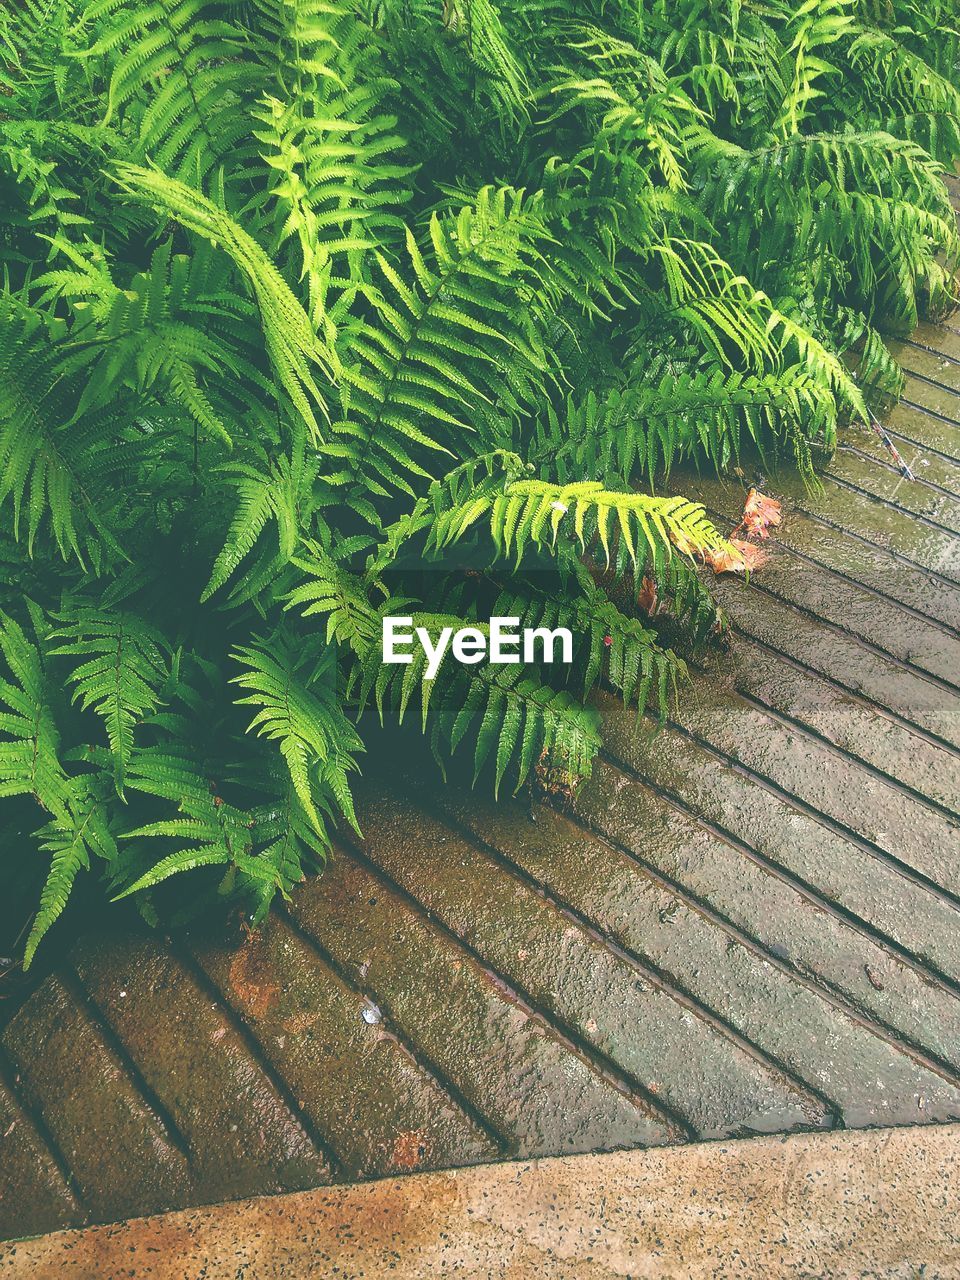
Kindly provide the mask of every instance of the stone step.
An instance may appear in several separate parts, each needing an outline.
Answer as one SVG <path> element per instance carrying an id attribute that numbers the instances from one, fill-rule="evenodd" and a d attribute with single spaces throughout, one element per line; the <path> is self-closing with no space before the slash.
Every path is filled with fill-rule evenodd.
<path id="1" fill-rule="evenodd" d="M 954 471 L 954 466 L 935 455 L 911 455 L 909 450 L 901 451 L 901 455 L 914 470 L 919 480 L 906 479 L 893 465 L 888 466 L 886 457 L 879 464 L 871 457 L 850 449 L 841 448 L 831 463 L 828 472 L 834 480 L 853 489 L 890 504 L 897 509 L 930 522 L 955 534 L 960 532 L 960 500 L 955 496 L 960 486 L 960 468 L 956 468 L 957 475 L 943 475 L 947 470 Z M 937 474 L 951 486 L 949 493 L 931 484 Z M 852 439 L 852 433 L 844 433 L 844 440 Z M 869 442 L 864 440 L 861 445 L 870 448 Z M 934 474 L 929 471 L 932 463 Z"/>
<path id="2" fill-rule="evenodd" d="M 575 806 L 577 815 L 590 827 L 728 917 L 739 909 L 770 936 L 769 953 L 785 962 L 781 967 L 768 960 L 770 978 L 766 998 L 732 983 L 726 987 L 721 1005 L 724 1013 L 750 1039 L 822 1095 L 832 1100 L 845 1125 L 857 1125 L 882 1116 L 882 1123 L 903 1124 L 920 1118 L 946 1120 L 960 1115 L 960 1092 L 953 1079 L 917 1062 L 904 1045 L 898 1053 L 890 1036 L 879 1035 L 853 1008 L 844 1008 L 817 989 L 817 982 L 784 982 L 772 975 L 805 965 L 801 957 L 809 948 L 802 925 L 793 929 L 791 941 L 784 941 L 783 918 L 756 922 L 765 900 L 744 889 L 757 878 L 739 871 L 734 849 L 705 830 L 701 836 L 679 818 L 671 827 L 653 791 L 617 768 L 601 765 Z"/>
<path id="3" fill-rule="evenodd" d="M 786 548 L 813 566 L 827 570 L 829 586 L 814 585 L 811 597 L 799 595 L 804 574 L 792 575 L 799 603 L 822 599 L 824 591 L 846 592 L 846 583 L 853 588 L 849 599 L 862 602 L 852 615 L 855 623 L 867 595 L 889 600 L 919 615 L 919 626 L 912 634 L 925 637 L 926 644 L 937 647 L 929 624 L 940 624 L 955 632 L 960 630 L 960 589 L 956 584 L 918 570 L 917 566 L 892 555 L 887 547 L 869 539 L 865 531 L 849 532 L 839 529 L 795 506 L 786 498 L 784 523 L 776 530 L 774 554 Z M 718 477 L 684 475 L 673 479 L 670 488 L 704 504 L 709 514 L 720 518 L 720 528 L 732 528 L 741 518 L 745 494 L 742 483 Z M 888 614 L 890 621 L 876 637 L 878 642 L 891 646 L 896 644 L 897 614 Z M 766 486 L 773 496 L 782 497 L 779 478 Z M 761 586 L 768 576 L 767 571 L 757 580 Z"/>
<path id="4" fill-rule="evenodd" d="M 188 1150 L 192 1173 L 208 1195 L 221 1199 L 242 1197 L 259 1190 L 291 1191 L 330 1181 L 330 1168 L 231 1019 L 161 937 L 127 936 L 87 938 L 75 947 L 70 958 L 81 982 L 147 1085 L 164 1106 Z"/>
<path id="5" fill-rule="evenodd" d="M 338 1177 L 374 1177 L 414 1168 L 437 1168 L 489 1160 L 499 1154 L 495 1142 L 465 1113 L 385 1023 L 373 1016 L 371 1002 L 362 992 L 348 985 L 282 917 L 275 915 L 235 951 L 199 938 L 191 942 L 191 951 L 226 1003 L 250 1031 L 273 1070 L 284 1080 L 300 1111 L 332 1156 Z"/>
<path id="6" fill-rule="evenodd" d="M 363 815 L 364 853 L 469 945 L 481 944 L 487 960 L 514 990 L 584 1044 L 623 1071 L 645 1094 L 701 1137 L 718 1137 L 745 1129 L 786 1128 L 812 1123 L 807 1102 L 733 1042 L 708 1019 L 680 1003 L 653 973 L 637 968 L 518 877 L 500 868 L 476 846 L 417 806 L 416 810 L 380 779 L 375 794 L 366 794 Z"/>
<path id="7" fill-rule="evenodd" d="M 803 1010 L 818 982 L 844 995 L 851 1006 L 940 1057 L 958 1064 L 960 1006 L 954 994 L 940 990 L 933 996 L 926 973 L 906 964 L 871 932 L 830 911 L 708 831 L 701 830 L 650 790 L 639 790 L 652 840 L 635 855 L 576 821 L 579 816 L 540 810 L 534 823 L 520 804 L 495 805 L 454 786 L 430 797 L 442 815 L 475 838 L 489 844 L 550 895 L 573 909 L 616 943 L 640 957 L 749 1040 L 756 1051 L 779 1063 L 784 1041 L 803 1033 L 789 1021 L 798 1004 Z M 596 788 L 606 798 L 623 781 L 609 765 L 599 765 Z M 594 815 L 593 782 L 586 784 L 575 805 Z M 717 904 L 704 890 L 722 876 L 727 890 Z"/>
<path id="8" fill-rule="evenodd" d="M 155 1212 L 177 1205 L 197 1203 L 198 1191 L 187 1156 L 148 1099 L 73 985 L 60 976 L 50 976 L 8 1025 L 1 1041 L 15 1073 L 13 1081 L 19 1095 L 39 1117 L 74 1181 L 84 1215 L 95 1220 Z M 24 1222 L 36 1221 L 31 1215 Z"/>
<path id="9" fill-rule="evenodd" d="M 885 416 L 884 424 L 900 450 L 906 453 L 912 466 L 926 451 L 930 456 L 939 455 L 948 463 L 960 463 L 960 436 L 956 425 L 927 412 L 908 397 Z"/>
<path id="10" fill-rule="evenodd" d="M 915 503 L 917 514 L 936 516 L 924 509 L 928 492 L 946 491 L 946 496 L 955 501 L 960 484 L 960 462 L 932 450 L 922 448 L 899 437 L 894 442 L 901 456 L 913 470 L 916 479 L 891 488 L 890 475 L 896 482 L 902 479 L 901 473 L 888 451 L 871 429 L 858 424 L 851 424 L 840 430 L 837 459 L 854 449 L 869 465 L 869 470 L 859 473 L 858 484 L 873 486 L 878 495 L 899 502 L 906 510 L 909 503 Z M 922 418 L 920 411 L 906 411 Z"/>
<path id="11" fill-rule="evenodd" d="M 796 665 L 779 653 L 740 635 L 737 643 L 721 662 L 710 662 L 703 668 L 717 679 L 732 671 L 736 689 L 772 712 L 856 758 L 896 782 L 960 817 L 960 771 L 953 753 L 891 718 L 877 713 L 873 705 L 859 698 L 837 696 L 837 690 L 825 679 L 818 679 L 809 669 Z"/>
<path id="12" fill-rule="evenodd" d="M 64 1171 L 60 1168 L 32 1121 L 10 1088 L 0 1079 L 0 1238 L 7 1239 L 19 1235 L 33 1223 L 39 1223 L 47 1230 L 76 1226 L 86 1219 Z"/>
<path id="13" fill-rule="evenodd" d="M 960 955 L 956 905 L 920 882 L 906 878 L 891 861 L 870 856 L 847 836 L 792 805 L 746 770 L 735 766 L 669 726 L 657 734 L 639 728 L 632 713 L 611 697 L 602 699 L 606 748 L 617 768 L 613 777 L 603 767 L 600 772 L 607 795 L 629 791 L 630 801 L 658 833 L 666 833 L 670 845 L 681 850 L 688 841 L 692 857 L 673 857 L 678 871 L 710 868 L 708 901 L 737 903 L 737 911 L 750 910 L 755 914 L 727 916 L 738 921 L 752 920 L 750 931 L 764 937 L 765 879 L 750 868 L 757 862 L 768 878 L 781 867 L 799 887 L 809 886 L 817 900 L 864 924 L 878 936 L 889 938 L 904 952 L 960 984 Z M 669 797 L 681 810 L 650 801 L 650 789 Z M 869 999 L 864 974 L 855 972 L 859 999 Z M 627 787 L 634 774 L 647 786 Z M 590 801 L 592 787 L 584 789 L 583 803 Z M 745 899 L 740 893 L 745 884 L 750 886 Z"/>
<path id="14" fill-rule="evenodd" d="M 504 1152 L 527 1159 L 552 1153 L 615 1149 L 627 1145 L 648 1145 L 669 1140 L 666 1129 L 621 1092 L 552 1027 L 505 991 L 498 977 L 355 856 L 338 846 L 322 879 L 305 886 L 289 906 L 298 926 L 310 934 L 354 982 L 362 983 L 416 1050 L 437 1066 L 501 1140 Z"/>
<path id="15" fill-rule="evenodd" d="M 735 610 L 737 630 L 821 675 L 826 675 L 843 690 L 863 697 L 878 708 L 887 710 L 921 732 L 935 736 L 950 747 L 960 747 L 960 695 L 950 687 L 929 678 L 865 644 L 859 636 L 852 636 L 837 625 L 829 628 L 809 614 L 769 594 L 761 586 L 756 589 L 729 574 L 716 582 L 715 596 L 727 611 Z"/>

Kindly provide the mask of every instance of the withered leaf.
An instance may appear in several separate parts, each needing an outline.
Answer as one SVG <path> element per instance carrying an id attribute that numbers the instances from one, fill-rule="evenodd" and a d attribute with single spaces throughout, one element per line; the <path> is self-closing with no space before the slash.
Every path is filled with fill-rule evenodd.
<path id="1" fill-rule="evenodd" d="M 706 552 L 704 559 L 717 575 L 728 572 L 741 573 L 752 572 L 766 562 L 767 556 L 763 549 L 756 544 L 742 539 L 731 538 L 727 549 Z"/>

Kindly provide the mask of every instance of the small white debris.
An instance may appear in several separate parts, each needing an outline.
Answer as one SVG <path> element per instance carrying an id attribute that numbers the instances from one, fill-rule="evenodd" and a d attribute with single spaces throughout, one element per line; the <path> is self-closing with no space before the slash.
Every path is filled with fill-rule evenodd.
<path id="1" fill-rule="evenodd" d="M 551 510 L 559 512 L 564 515 L 569 510 L 568 506 L 559 500 L 556 500 L 551 503 Z"/>
<path id="2" fill-rule="evenodd" d="M 119 993 L 120 998 L 125 998 L 127 995 L 127 991 L 122 989 Z"/>
<path id="3" fill-rule="evenodd" d="M 361 1016 L 368 1025 L 376 1025 L 382 1020 L 382 1013 L 378 1006 L 372 1003 L 369 1003 L 361 1012 Z"/>

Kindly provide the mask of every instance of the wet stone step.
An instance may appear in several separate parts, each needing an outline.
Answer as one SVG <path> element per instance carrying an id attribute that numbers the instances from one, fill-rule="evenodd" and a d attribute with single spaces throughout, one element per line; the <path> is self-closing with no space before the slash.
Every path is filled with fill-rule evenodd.
<path id="1" fill-rule="evenodd" d="M 960 331 L 957 327 L 957 314 L 955 313 L 948 321 L 941 325 L 936 325 L 925 321 L 920 323 L 908 341 L 900 343 L 890 341 L 887 345 L 899 361 L 906 360 L 905 349 L 912 347 L 931 350 L 942 358 L 948 358 L 960 365 Z"/>
<path id="2" fill-rule="evenodd" d="M 573 816 L 538 807 L 534 819 L 518 804 L 496 806 L 456 787 L 428 795 L 446 818 L 494 848 L 550 893 L 665 974 L 671 982 L 723 1016 L 754 1043 L 757 1053 L 782 1049 L 780 1030 L 764 1024 L 771 1006 L 781 1018 L 779 991 L 792 991 L 797 979 L 771 966 L 784 959 L 847 996 L 857 1008 L 933 1054 L 960 1066 L 960 1003 L 955 995 L 942 990 L 932 993 L 927 975 L 904 963 L 869 934 L 812 903 L 788 883 L 776 879 L 734 849 L 702 831 L 648 792 L 655 814 L 649 829 L 656 842 L 656 871 L 644 851 L 643 863 L 576 823 Z M 703 886 L 721 868 L 738 907 L 731 919 L 699 909 Z M 688 884 L 683 869 L 695 862 L 703 876 Z M 687 854 L 679 871 L 667 863 L 676 848 Z M 590 782 L 576 805 L 590 803 Z M 712 861 L 705 849 L 712 841 L 715 849 Z M 660 869 L 676 871 L 660 879 Z M 610 766 L 600 766 L 605 779 Z"/>
<path id="3" fill-rule="evenodd" d="M 913 796 L 895 788 L 854 761 L 833 755 L 814 739 L 781 722 L 714 682 L 701 679 L 693 697 L 689 697 L 678 713 L 679 723 L 696 739 L 748 771 L 760 781 L 769 783 L 799 802 L 934 882 L 960 896 L 960 825 Z"/>
<path id="4" fill-rule="evenodd" d="M 36 1234 L 82 1224 L 84 1216 L 66 1178 L 28 1115 L 6 1084 L 0 1081 L 0 1238 Z"/>
<path id="5" fill-rule="evenodd" d="M 186 1156 L 147 1101 L 78 993 L 60 976 L 49 977 L 6 1028 L 2 1042 L 15 1072 L 14 1085 L 33 1113 L 38 1114 L 76 1182 L 83 1211 L 96 1220 L 159 1212 L 176 1205 L 197 1203 L 197 1191 Z"/>
<path id="6" fill-rule="evenodd" d="M 945 421 L 948 430 L 944 434 L 945 438 L 953 441 L 952 448 L 944 450 L 954 457 L 960 444 L 956 437 L 960 431 L 960 392 L 954 391 L 948 388 L 908 373 L 905 379 L 903 398 L 910 406 L 916 406 Z"/>
<path id="7" fill-rule="evenodd" d="M 299 1108 L 334 1159 L 337 1176 L 344 1178 L 383 1176 L 415 1168 L 425 1169 L 475 1163 L 498 1156 L 497 1144 L 470 1119 L 373 1011 L 370 1000 L 361 992 L 347 985 L 282 918 L 273 916 L 264 927 L 234 950 L 196 940 L 192 951 L 228 1005 L 241 1017 L 274 1070 L 284 1079 Z"/>
<path id="8" fill-rule="evenodd" d="M 956 502 L 960 491 L 960 462 L 902 440 L 895 447 L 914 473 L 916 481 L 906 480 L 882 444 L 870 429 L 854 425 L 844 428 L 840 436 L 839 451 L 830 471 L 835 474 L 836 463 L 853 451 L 865 462 L 866 468 L 860 472 L 858 483 L 874 485 L 877 493 L 901 504 L 905 509 L 912 503 L 919 514 L 930 514 L 923 509 L 929 493 L 939 494 Z M 904 483 L 892 489 L 889 477 Z M 877 473 L 871 481 L 870 472 Z"/>
<path id="9" fill-rule="evenodd" d="M 922 482 L 930 478 L 925 471 L 923 457 L 912 462 L 921 481 L 913 481 L 900 474 L 895 468 L 879 465 L 857 452 L 841 449 L 831 463 L 828 472 L 832 479 L 888 503 L 910 514 L 932 522 L 955 534 L 960 532 L 960 499 Z M 960 483 L 960 470 L 955 479 Z"/>
<path id="10" fill-rule="evenodd" d="M 759 937 L 765 936 L 764 876 L 781 868 L 828 903 L 834 903 L 877 934 L 891 939 L 923 965 L 939 970 L 960 984 L 960 916 L 956 905 L 922 884 L 904 878 L 893 864 L 869 854 L 838 831 L 799 810 L 743 770 L 737 769 L 669 726 L 656 734 L 638 727 L 634 713 L 609 695 L 598 700 L 603 712 L 605 749 L 616 762 L 683 806 L 684 813 L 652 803 L 644 789 L 630 793 L 631 803 L 640 805 L 655 834 L 666 823 L 673 835 L 667 845 L 678 875 L 709 864 L 710 874 L 701 891 L 707 902 L 736 905 L 734 918 Z M 752 850 L 772 866 L 763 875 L 755 875 L 748 860 Z M 740 850 L 723 838 L 725 833 L 741 844 Z M 691 857 L 684 857 L 684 840 L 688 842 Z M 583 795 L 593 796 L 593 781 Z"/>
<path id="11" fill-rule="evenodd" d="M 521 1158 L 665 1143 L 671 1136 L 661 1122 L 627 1098 L 546 1025 L 505 992 L 495 976 L 354 857 L 338 846 L 322 879 L 304 887 L 289 907 L 299 926 L 317 940 L 351 979 L 366 986 L 379 1006 L 415 1048 L 439 1068 L 502 1141 L 504 1153 Z"/>
<path id="12" fill-rule="evenodd" d="M 792 496 L 797 507 L 844 530 L 890 550 L 923 569 L 936 573 L 954 584 L 960 582 L 960 540 L 956 535 L 921 521 L 880 501 L 833 482 L 828 474 L 823 476 L 823 492 L 815 496 L 796 493 Z"/>
<path id="13" fill-rule="evenodd" d="M 894 408 L 884 419 L 884 424 L 911 466 L 922 457 L 923 452 L 942 455 L 947 461 L 960 462 L 960 428 L 925 411 L 914 403 L 905 401 Z"/>
<path id="14" fill-rule="evenodd" d="M 485 961 L 539 1010 L 628 1075 L 644 1093 L 689 1128 L 689 1136 L 718 1137 L 748 1129 L 760 1131 L 809 1124 L 802 1097 L 745 1053 L 736 1043 L 663 990 L 653 974 L 641 972 L 517 877 L 498 867 L 483 851 L 420 809 L 414 809 L 386 784 L 363 798 L 364 853 L 471 946 L 481 949 Z"/>
<path id="15" fill-rule="evenodd" d="M 861 537 L 843 532 L 786 502 L 783 522 L 776 532 L 774 552 L 776 558 L 784 548 L 801 556 L 810 567 L 812 578 L 818 568 L 826 570 L 838 592 L 846 590 L 846 584 L 852 585 L 854 593 L 870 593 L 903 605 L 928 620 L 956 631 L 960 628 L 960 587 L 894 557 L 886 548 Z M 722 527 L 732 528 L 742 516 L 745 491 L 740 483 L 713 477 L 694 477 L 685 473 L 674 477 L 671 489 L 702 503 Z M 768 490 L 775 496 L 782 496 L 778 488 L 780 476 L 768 482 Z M 768 576 L 766 572 L 757 582 L 762 584 Z M 796 583 L 800 584 L 803 575 L 797 574 Z M 799 595 L 798 602 L 807 603 Z"/>
<path id="16" fill-rule="evenodd" d="M 721 1005 L 727 1018 L 760 1047 L 833 1102 L 846 1125 L 910 1123 L 933 1119 L 946 1120 L 960 1115 L 960 1092 L 954 1079 L 917 1062 L 905 1042 L 898 1047 L 855 1009 L 841 1009 L 815 981 L 788 980 L 787 964 L 775 965 L 772 959 L 792 956 L 785 943 L 775 942 L 768 963 L 768 996 L 763 1000 L 755 989 L 732 985 L 724 992 Z M 738 885 L 720 877 L 731 869 L 711 867 L 700 844 L 686 845 L 682 852 L 675 841 L 664 845 L 663 815 L 650 791 L 617 770 L 602 766 L 576 803 L 576 813 L 591 827 L 685 885 L 699 879 L 703 900 L 723 904 L 728 896 L 737 897 Z M 710 854 L 717 850 L 705 836 L 703 843 Z M 758 905 L 748 901 L 745 909 L 756 912 Z M 765 924 L 775 934 L 779 921 Z"/>
<path id="17" fill-rule="evenodd" d="M 762 590 L 744 584 L 742 580 L 729 575 L 716 580 L 715 596 L 735 619 L 737 631 L 828 677 L 844 689 L 859 695 L 952 746 L 960 746 L 960 694 L 938 682 L 867 646 L 857 637 L 826 626 Z"/>
<path id="18" fill-rule="evenodd" d="M 890 351 L 906 373 L 936 384 L 960 395 L 960 360 L 955 353 L 960 351 L 960 335 L 941 336 L 935 331 L 935 341 L 943 350 L 936 349 L 920 332 L 910 342 L 892 342 L 888 344 Z M 957 338 L 956 342 L 949 341 L 951 336 Z"/>
<path id="19" fill-rule="evenodd" d="M 118 938 L 86 939 L 76 946 L 69 957 L 82 983 L 151 1091 L 161 1101 L 185 1143 L 194 1176 L 212 1198 L 238 1198 L 264 1191 L 275 1192 L 310 1188 L 331 1179 L 328 1166 L 224 1010 L 174 955 L 166 938 L 128 935 Z"/>
<path id="20" fill-rule="evenodd" d="M 900 605 L 845 579 L 830 574 L 793 553 L 778 541 L 768 547 L 763 571 L 741 586 L 745 592 L 752 592 L 759 597 L 758 609 L 770 595 L 786 604 L 794 604 L 810 619 L 828 623 L 916 670 L 955 685 L 960 677 L 960 638 L 938 626 L 903 609 Z M 731 598 L 733 590 L 727 583 Z"/>
<path id="21" fill-rule="evenodd" d="M 853 696 L 845 696 L 825 680 L 817 679 L 809 670 L 798 667 L 778 653 L 769 650 L 740 635 L 723 658 L 705 659 L 704 671 L 709 678 L 722 679 L 732 670 L 737 690 L 776 713 L 825 740 L 960 817 L 960 771 L 952 752 L 892 719 L 877 713 L 873 705 Z"/>

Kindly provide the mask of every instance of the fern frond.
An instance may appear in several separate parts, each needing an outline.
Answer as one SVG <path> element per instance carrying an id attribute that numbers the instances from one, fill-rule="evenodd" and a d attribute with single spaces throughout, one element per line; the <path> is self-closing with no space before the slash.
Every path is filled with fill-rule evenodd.
<path id="1" fill-rule="evenodd" d="M 139 617 L 122 611 L 80 606 L 55 614 L 58 624 L 49 634 L 49 642 L 61 642 L 49 650 L 50 656 L 67 656 L 75 662 L 67 680 L 74 686 L 73 698 L 84 710 L 91 708 L 103 720 L 113 760 L 117 793 L 123 797 L 125 776 L 134 748 L 134 733 L 136 725 L 158 708 L 161 690 L 169 675 L 168 645 L 162 634 Z"/>
<path id="2" fill-rule="evenodd" d="M 249 693 L 236 701 L 239 705 L 259 707 L 248 728 L 278 743 L 298 799 L 318 835 L 324 833 L 316 795 L 319 781 L 324 775 L 336 780 L 346 815 L 355 821 L 346 781 L 346 769 L 354 766 L 351 753 L 363 748 L 360 740 L 342 712 L 338 695 L 335 650 L 326 647 L 318 653 L 315 647 L 295 656 L 287 639 L 281 635 L 267 642 L 237 648 L 231 656 L 245 669 L 231 680 Z"/>
<path id="3" fill-rule="evenodd" d="M 313 547 L 310 557 L 296 560 L 296 567 L 308 575 L 307 580 L 289 592 L 285 608 L 300 608 L 303 618 L 318 614 L 327 616 L 326 644 L 347 645 L 360 658 L 368 653 L 379 637 L 381 630 L 380 615 L 370 600 L 368 583 L 338 564 L 319 548 Z M 402 602 L 393 599 L 392 604 L 399 606 Z"/>
<path id="4" fill-rule="evenodd" d="M 405 183 L 413 171 L 402 155 L 403 140 L 395 133 L 397 118 L 384 110 L 383 101 L 397 85 L 381 68 L 374 34 L 351 8 L 338 9 L 322 0 L 258 0 L 257 7 L 276 58 L 275 83 L 253 110 L 262 157 L 271 179 L 270 195 L 276 205 L 276 239 L 279 246 L 295 236 L 300 250 L 301 275 L 309 283 L 310 315 L 317 326 L 329 323 L 328 295 L 345 273 L 358 280 L 363 253 L 403 231 L 399 211 L 411 194 Z"/>
<path id="5" fill-rule="evenodd" d="M 102 796 L 89 789 L 83 780 L 77 779 L 73 783 L 66 811 L 52 819 L 35 834 L 40 852 L 50 855 L 51 865 L 42 889 L 37 913 L 34 918 L 24 949 L 23 968 L 28 969 L 44 936 L 64 911 L 76 878 L 80 871 L 90 869 L 92 854 L 110 864 L 116 863 L 118 855 L 117 846 L 109 824 L 108 811 Z"/>
<path id="6" fill-rule="evenodd" d="M 79 363 L 59 341 L 63 331 L 41 314 L 10 294 L 0 294 L 0 507 L 9 499 L 12 507 L 11 531 L 18 540 L 25 523 L 27 551 L 31 555 L 45 517 L 61 556 L 98 559 L 100 544 L 119 554 L 121 549 L 110 527 L 112 513 L 101 499 L 96 454 L 108 447 L 127 415 L 109 408 L 75 422 L 77 403 L 81 394 L 72 376 Z"/>
<path id="7" fill-rule="evenodd" d="M 474 203 L 450 218 L 431 217 L 429 253 L 408 233 L 406 273 L 378 253 L 376 282 L 365 290 L 379 323 L 364 323 L 348 333 L 353 361 L 344 360 L 345 416 L 331 425 L 339 443 L 327 445 L 327 453 L 344 458 L 345 497 L 374 523 L 379 521 L 369 494 L 413 493 L 412 480 L 430 475 L 423 464 L 438 451 L 456 457 L 468 451 L 471 434 L 488 441 L 499 432 L 495 420 L 517 414 L 543 384 L 547 362 L 523 312 L 521 300 L 543 282 L 539 252 L 548 235 L 534 203 L 522 192 L 484 187 Z"/>
<path id="8" fill-rule="evenodd" d="M 149 0 L 145 3 L 131 3 L 127 0 L 95 0 L 85 11 L 84 23 L 103 32 L 82 57 L 93 60 L 110 57 L 112 72 L 107 98 L 105 123 L 130 106 L 138 132 L 137 159 L 147 158 L 170 175 L 201 183 L 215 166 L 245 147 L 252 154 L 250 120 L 236 106 L 261 83 L 254 67 L 244 56 L 244 31 L 227 19 L 226 7 L 215 0 Z"/>
<path id="9" fill-rule="evenodd" d="M 319 337 L 294 293 L 263 248 L 224 208 L 194 189 L 160 171 L 120 162 L 114 170 L 118 186 L 131 197 L 158 207 L 189 230 L 225 250 L 246 279 L 257 302 L 271 366 L 288 397 L 315 436 L 320 434 L 314 409 L 325 413 L 325 400 L 315 380 L 315 370 L 329 376 L 337 363 L 334 353 Z"/>
<path id="10" fill-rule="evenodd" d="M 686 557 L 727 546 L 724 539 L 707 518 L 702 505 L 677 497 L 654 497 L 642 494 L 606 491 L 600 482 L 586 481 L 562 485 L 534 480 L 512 482 L 498 496 L 484 494 L 439 514 L 431 532 L 431 545 L 443 549 L 462 537 L 478 520 L 487 523 L 498 555 L 513 556 L 518 565 L 528 545 L 550 550 L 555 548 L 561 535 L 577 544 L 583 552 L 599 544 L 606 565 L 614 554 L 618 564 L 627 564 L 637 573 L 649 563 L 656 577 L 661 577 L 675 552 Z"/>
<path id="11" fill-rule="evenodd" d="M 596 587 L 568 597 L 558 590 L 549 592 L 532 589 L 507 589 L 497 598 L 493 616 L 518 617 L 520 628 L 547 628 L 566 627 L 574 637 L 575 664 L 580 674 L 584 695 L 588 694 L 602 678 L 618 691 L 626 705 L 634 705 L 641 714 L 650 702 L 655 703 L 661 720 L 668 714 L 671 697 L 676 697 L 678 684 L 687 674 L 686 664 L 671 650 L 661 646 L 654 631 L 638 618 L 626 615 Z"/>
<path id="12" fill-rule="evenodd" d="M 598 714 L 565 691 L 555 690 L 518 666 L 483 665 L 465 668 L 442 661 L 437 676 L 428 680 L 426 654 L 421 647 L 403 667 L 381 663 L 379 649 L 371 649 L 364 664 L 360 689 L 361 708 L 372 696 L 381 716 L 389 705 L 401 723 L 413 698 L 418 694 L 424 731 L 432 712 L 431 744 L 435 756 L 441 765 L 445 754 L 454 754 L 462 742 L 475 735 L 473 758 L 475 782 L 487 762 L 492 762 L 495 794 L 508 771 L 514 777 L 516 792 L 524 783 L 541 757 L 568 773 L 572 781 L 588 776 L 600 744 Z M 455 616 L 413 612 L 413 627 L 423 627 L 434 641 L 445 627 L 462 628 L 464 620 Z M 470 623 L 486 635 L 488 626 Z"/>
<path id="13" fill-rule="evenodd" d="M 277 550 L 266 559 L 265 576 L 273 578 L 294 555 L 301 539 L 301 522 L 306 523 L 313 506 L 312 497 L 321 459 L 294 431 L 294 446 L 289 454 L 284 453 L 258 465 L 242 462 L 224 464 L 218 471 L 229 479 L 236 505 L 225 539 L 200 598 L 203 603 L 227 583 L 253 549 L 269 523 L 276 524 Z M 262 573 L 235 588 L 230 602 L 241 603 L 261 585 Z"/>
<path id="14" fill-rule="evenodd" d="M 549 405 L 546 418 L 539 423 L 534 458 L 551 461 L 562 483 L 584 475 L 601 476 L 604 482 L 626 484 L 645 475 L 651 483 L 657 475 L 668 476 L 674 466 L 688 459 L 708 461 L 718 472 L 739 464 L 745 444 L 752 444 L 765 464 L 774 468 L 782 452 L 792 452 L 791 443 L 795 435 L 831 447 L 836 408 L 834 397 L 799 364 L 774 373 L 759 375 L 728 373 L 719 369 L 664 374 L 659 380 L 609 394 L 603 401 L 591 392 L 581 405 L 568 398 L 562 414 Z"/>
<path id="15" fill-rule="evenodd" d="M 781 136 L 788 137 L 797 134 L 816 100 L 824 97 L 829 90 L 818 83 L 839 75 L 839 68 L 824 58 L 825 51 L 841 40 L 853 25 L 852 0 L 806 0 L 791 19 L 784 34 L 789 43 L 786 56 L 793 64 L 789 87 L 773 125 L 773 131 Z"/>
<path id="16" fill-rule="evenodd" d="M 54 713 L 51 684 L 40 649 L 14 618 L 0 613 L 0 648 L 9 676 L 0 680 L 0 731 L 4 736 L 0 744 L 0 797 L 30 795 L 57 819 L 68 822 L 71 793 L 71 784 L 60 758 L 60 734 Z"/>

